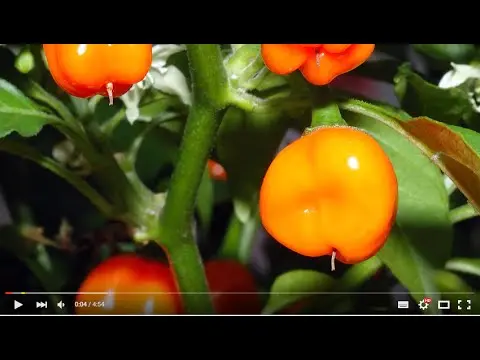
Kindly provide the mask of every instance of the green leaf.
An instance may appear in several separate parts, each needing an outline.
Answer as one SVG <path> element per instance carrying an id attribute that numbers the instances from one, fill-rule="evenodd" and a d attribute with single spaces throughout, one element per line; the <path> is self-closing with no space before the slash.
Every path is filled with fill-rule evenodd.
<path id="1" fill-rule="evenodd" d="M 455 258 L 450 260 L 449 260 L 445 266 L 447 270 L 458 272 L 471 275 L 480 276 L 480 258 Z"/>
<path id="2" fill-rule="evenodd" d="M 403 109 L 413 116 L 426 116 L 448 124 L 459 124 L 461 120 L 468 122 L 473 122 L 480 119 L 479 115 L 475 110 L 471 102 L 467 89 L 459 87 L 444 89 L 428 82 L 411 70 L 410 64 L 403 64 L 399 69 L 397 74 L 394 79 L 396 94 L 401 104 Z"/>
<path id="3" fill-rule="evenodd" d="M 18 132 L 21 136 L 28 137 L 37 135 L 44 125 L 60 120 L 56 117 L 38 110 L 34 103 L 22 93 L 16 87 L 4 80 L 0 78 L 0 139 L 14 132 Z"/>
<path id="4" fill-rule="evenodd" d="M 352 266 L 345 272 L 338 282 L 336 288 L 343 291 L 351 291 L 358 288 L 360 286 L 373 276 L 381 267 L 384 264 L 377 257 L 373 257 L 360 263 Z"/>
<path id="5" fill-rule="evenodd" d="M 443 270 L 435 272 L 435 282 L 438 289 L 442 294 L 441 298 L 445 300 L 449 300 L 451 304 L 450 308 L 454 313 L 471 314 L 480 314 L 480 294 L 474 292 L 474 290 L 463 280 L 457 275 L 453 273 Z M 468 311 L 469 300 L 471 304 L 471 309 Z M 459 305 L 461 309 L 457 309 Z"/>
<path id="6" fill-rule="evenodd" d="M 395 169 L 398 183 L 399 199 L 397 216 L 396 220 L 402 231 L 416 249 L 428 262 L 437 267 L 442 267 L 449 258 L 451 253 L 453 234 L 452 227 L 449 216 L 449 205 L 448 194 L 444 186 L 443 177 L 438 168 L 413 144 L 394 130 L 379 122 L 360 115 L 346 113 L 345 117 L 350 125 L 356 126 L 365 129 L 378 141 L 389 157 Z M 415 272 L 415 269 L 402 266 L 402 270 Z"/>
<path id="7" fill-rule="evenodd" d="M 377 255 L 385 264 L 399 281 L 403 285 L 408 289 L 413 298 L 419 301 L 428 296 L 432 298 L 435 303 L 438 299 L 437 291 L 434 281 L 434 270 L 428 262 L 417 249 L 417 244 L 404 233 L 399 226 L 395 226 L 392 231 L 385 245 Z M 432 306 L 429 310 L 435 312 L 435 310 Z"/>
<path id="8" fill-rule="evenodd" d="M 379 107 L 357 100 L 347 100 L 339 105 L 342 109 L 365 115 L 390 127 L 409 140 L 421 150 L 423 154 L 427 156 L 450 178 L 476 209 L 480 212 L 480 179 L 479 134 L 472 130 L 446 125 L 425 117 L 414 118 L 408 121 L 402 121 L 384 113 Z"/>
<path id="9" fill-rule="evenodd" d="M 434 59 L 444 61 L 450 63 L 450 62 L 459 63 L 467 63 L 473 59 L 476 53 L 476 49 L 474 44 L 414 44 L 414 49 L 421 53 L 426 55 Z"/>
<path id="10" fill-rule="evenodd" d="M 204 234 L 208 233 L 210 226 L 211 219 L 213 211 L 214 197 L 214 192 L 213 183 L 209 175 L 208 170 L 206 170 L 202 178 L 197 194 L 197 198 L 196 207 L 198 216 L 200 220 L 200 224 Z"/>
<path id="11" fill-rule="evenodd" d="M 319 292 L 327 292 L 332 288 L 335 282 L 333 278 L 328 275 L 311 270 L 294 270 L 278 276 L 271 287 L 270 294 L 268 301 L 262 312 L 264 314 L 274 314 L 288 306 L 298 302 L 314 295 L 318 295 Z"/>
<path id="12" fill-rule="evenodd" d="M 228 183 L 230 187 L 233 199 L 235 212 L 242 222 L 246 222 L 251 215 L 251 205 L 255 199 L 265 173 L 278 148 L 288 126 L 287 120 L 277 113 L 253 113 L 247 114 L 240 110 L 232 108 L 227 113 L 220 128 L 216 148 L 219 161 L 224 167 L 228 175 Z"/>
<path id="13" fill-rule="evenodd" d="M 241 222 L 234 212 L 232 215 L 225 235 L 221 246 L 218 253 L 221 258 L 233 259 L 247 265 L 248 261 L 249 263 L 253 243 L 259 226 L 260 226 L 260 220 L 258 212 L 258 208 L 255 208 L 255 215 L 249 218 L 247 222 Z"/>
<path id="14" fill-rule="evenodd" d="M 409 135 L 421 142 L 420 146 L 424 145 L 423 151 L 444 171 L 478 211 L 480 210 L 480 134 L 472 130 L 454 126 L 448 126 L 427 118 L 417 118 L 409 121 L 400 123 L 401 127 L 408 132 Z"/>

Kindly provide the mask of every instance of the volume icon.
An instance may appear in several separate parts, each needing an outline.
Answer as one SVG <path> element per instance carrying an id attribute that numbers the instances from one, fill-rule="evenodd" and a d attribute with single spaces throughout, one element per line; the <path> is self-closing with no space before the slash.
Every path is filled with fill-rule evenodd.
<path id="1" fill-rule="evenodd" d="M 64 301 L 61 301 L 57 303 L 57 306 L 61 309 L 63 309 L 65 307 L 65 303 L 62 302 Z"/>
<path id="2" fill-rule="evenodd" d="M 44 302 L 36 302 L 36 308 L 47 308 L 48 305 L 46 301 Z"/>

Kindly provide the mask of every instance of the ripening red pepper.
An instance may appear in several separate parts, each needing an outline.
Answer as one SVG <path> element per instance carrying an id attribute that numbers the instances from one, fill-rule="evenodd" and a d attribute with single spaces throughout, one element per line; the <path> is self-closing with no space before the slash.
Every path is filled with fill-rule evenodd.
<path id="1" fill-rule="evenodd" d="M 226 181 L 227 179 L 227 175 L 225 170 L 223 166 L 217 162 L 213 160 L 209 159 L 207 163 L 207 166 L 209 173 L 211 179 L 219 181 Z"/>
<path id="2" fill-rule="evenodd" d="M 87 98 L 99 94 L 108 97 L 111 105 L 114 97 L 118 97 L 124 94 L 135 84 L 143 80 L 149 71 L 152 61 L 152 44 L 44 44 L 43 46 L 50 71 L 55 82 L 68 93 L 76 97 Z"/>
<path id="3" fill-rule="evenodd" d="M 366 61 L 370 56 L 375 48 L 375 44 L 262 44 L 262 56 L 266 66 L 271 71 L 280 75 L 285 75 L 300 70 L 306 80 L 315 85 L 324 85 L 328 84 L 338 76 L 354 69 Z"/>

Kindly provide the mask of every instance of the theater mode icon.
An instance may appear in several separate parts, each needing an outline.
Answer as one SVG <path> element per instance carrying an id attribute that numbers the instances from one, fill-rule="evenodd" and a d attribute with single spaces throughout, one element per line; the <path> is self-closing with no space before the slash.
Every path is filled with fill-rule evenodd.
<path id="1" fill-rule="evenodd" d="M 449 310 L 450 308 L 450 301 L 448 300 L 438 300 L 437 304 L 437 308 L 440 310 Z"/>

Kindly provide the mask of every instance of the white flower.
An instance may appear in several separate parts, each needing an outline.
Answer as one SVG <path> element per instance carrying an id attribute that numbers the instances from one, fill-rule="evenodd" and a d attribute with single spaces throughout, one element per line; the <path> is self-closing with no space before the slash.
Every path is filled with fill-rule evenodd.
<path id="1" fill-rule="evenodd" d="M 451 88 L 459 86 L 469 79 L 480 79 L 480 68 L 475 66 L 459 64 L 451 63 L 453 69 L 445 74 L 440 81 L 438 86 L 441 88 Z M 480 86 L 475 89 L 469 93 L 470 101 L 476 112 L 480 113 L 480 105 L 477 105 L 480 98 Z"/>
<path id="2" fill-rule="evenodd" d="M 185 105 L 191 106 L 191 93 L 184 75 L 178 68 L 173 65 L 167 65 L 167 61 L 170 56 L 174 54 L 185 50 L 184 45 L 170 44 L 158 44 L 153 47 L 152 52 L 152 65 L 145 79 L 135 85 L 124 95 L 120 97 L 126 108 L 126 114 L 127 120 L 131 123 L 137 120 L 151 120 L 151 118 L 140 117 L 139 105 L 143 95 L 147 89 L 152 87 L 165 93 L 178 96 Z"/>

